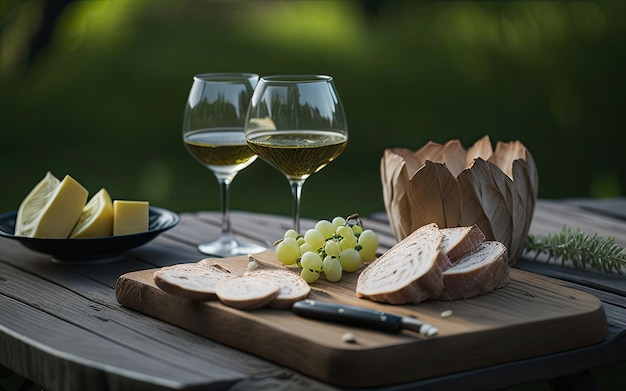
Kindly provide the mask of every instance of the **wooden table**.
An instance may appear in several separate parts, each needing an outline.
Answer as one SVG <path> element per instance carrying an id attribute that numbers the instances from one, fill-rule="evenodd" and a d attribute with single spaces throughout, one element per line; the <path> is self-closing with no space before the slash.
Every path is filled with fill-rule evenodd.
<path id="1" fill-rule="evenodd" d="M 224 389 L 235 390 L 258 389 L 297 389 L 326 390 L 334 387 L 241 351 L 220 344 L 172 325 L 120 306 L 115 297 L 115 284 L 119 276 L 125 273 L 179 263 L 196 261 L 202 258 L 195 245 L 220 231 L 219 213 L 202 212 L 182 215 L 180 224 L 143 247 L 133 250 L 118 262 L 93 265 L 69 265 L 52 263 L 46 256 L 35 253 L 8 239 L 0 239 L 0 364 L 51 390 L 168 389 Z M 516 264 L 517 268 L 558 279 L 560 284 L 593 294 L 601 300 L 607 318 L 608 335 L 605 341 L 584 348 L 492 366 L 386 388 L 392 390 L 433 389 L 497 389 L 550 378 L 551 385 L 594 384 L 588 370 L 602 365 L 626 361 L 626 277 L 580 270 L 524 259 Z M 565 225 L 601 235 L 614 237 L 617 244 L 626 248 L 626 198 L 606 200 L 588 200 L 538 201 L 531 233 L 540 235 L 559 231 Z M 232 212 L 233 224 L 237 234 L 268 245 L 290 227 L 292 218 L 240 212 Z M 365 224 L 379 233 L 382 251 L 396 243 L 383 214 L 363 219 Z M 303 220 L 304 230 L 315 221 Z"/>

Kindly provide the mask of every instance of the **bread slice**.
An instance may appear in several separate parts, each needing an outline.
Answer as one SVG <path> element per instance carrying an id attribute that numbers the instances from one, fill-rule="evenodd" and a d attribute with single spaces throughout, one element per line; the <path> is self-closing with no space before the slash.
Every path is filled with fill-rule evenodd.
<path id="1" fill-rule="evenodd" d="M 510 279 L 507 250 L 503 244 L 497 241 L 485 241 L 480 243 L 477 249 L 459 260 L 455 265 L 443 272 L 443 279 L 444 287 L 438 299 L 443 300 L 452 300 L 465 299 L 488 293 L 507 284 Z"/>
<path id="2" fill-rule="evenodd" d="M 234 275 L 228 270 L 219 264 L 214 264 L 200 261 L 202 262 L 187 264 L 180 264 L 164 267 L 154 272 L 153 279 L 156 285 L 165 292 L 193 300 L 213 300 L 217 299 L 215 288 L 218 282 L 226 278 L 230 278 Z"/>
<path id="3" fill-rule="evenodd" d="M 235 277 L 222 280 L 216 285 L 216 293 L 219 300 L 226 305 L 240 309 L 255 309 L 260 308 L 268 304 L 276 298 L 280 291 L 280 284 L 273 278 L 267 278 L 267 276 L 242 275 L 242 276 Z"/>
<path id="4" fill-rule="evenodd" d="M 278 296 L 268 304 L 269 307 L 279 309 L 290 309 L 294 303 L 307 297 L 311 290 L 309 284 L 296 273 L 283 269 L 263 269 L 247 273 L 246 275 L 256 276 L 273 279 L 279 284 L 280 288 Z"/>
<path id="5" fill-rule="evenodd" d="M 466 226 L 441 229 L 442 235 L 442 250 L 448 257 L 453 265 L 459 261 L 463 257 L 477 249 L 481 242 L 485 241 L 486 239 L 484 234 L 476 224 L 472 226 Z"/>
<path id="6" fill-rule="evenodd" d="M 443 271 L 451 266 L 449 259 L 440 248 L 442 237 L 442 233 L 436 224 L 432 223 L 419 228 L 366 267 L 358 277 L 356 292 L 358 298 L 367 298 L 374 301 L 395 304 L 415 304 L 438 297 L 443 289 Z"/>

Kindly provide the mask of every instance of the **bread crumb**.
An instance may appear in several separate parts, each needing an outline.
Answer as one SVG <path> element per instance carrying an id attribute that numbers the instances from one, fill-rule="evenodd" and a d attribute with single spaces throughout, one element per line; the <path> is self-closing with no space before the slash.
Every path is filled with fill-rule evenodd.
<path id="1" fill-rule="evenodd" d="M 441 312 L 440 316 L 443 318 L 447 318 L 451 316 L 452 316 L 453 312 L 452 310 L 446 310 L 442 312 Z"/>
<path id="2" fill-rule="evenodd" d="M 351 333 L 347 332 L 342 335 L 342 341 L 346 343 L 356 343 L 356 337 Z"/>
<path id="3" fill-rule="evenodd" d="M 259 264 L 257 260 L 251 255 L 248 255 L 248 259 L 249 261 L 247 267 L 247 272 L 249 272 L 253 271 L 258 268 Z"/>

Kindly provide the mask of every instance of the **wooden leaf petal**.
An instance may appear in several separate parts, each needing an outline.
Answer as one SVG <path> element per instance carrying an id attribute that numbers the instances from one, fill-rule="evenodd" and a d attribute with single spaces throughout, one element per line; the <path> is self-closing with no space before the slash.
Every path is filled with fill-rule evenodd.
<path id="1" fill-rule="evenodd" d="M 525 147 L 518 141 L 511 142 L 497 142 L 495 152 L 488 160 L 500 168 L 509 178 L 513 179 L 512 171 L 513 161 L 525 158 Z"/>
<path id="2" fill-rule="evenodd" d="M 522 255 L 534 212 L 536 197 L 533 190 L 531 177 L 527 162 L 521 158 L 513 162 L 513 176 L 515 189 L 517 194 L 516 203 L 518 209 L 514 209 L 514 225 L 518 228 L 514 234 L 513 239 L 513 244 L 509 259 L 511 265 L 515 263 Z"/>
<path id="3" fill-rule="evenodd" d="M 444 163 L 444 146 L 438 143 L 430 141 L 412 155 L 416 159 L 420 166 L 420 167 L 426 163 L 426 161 L 430 161 L 440 163 Z"/>
<path id="4" fill-rule="evenodd" d="M 498 172 L 502 173 L 502 177 L 496 177 L 492 171 L 489 163 L 479 157 L 470 171 L 475 171 L 476 178 L 479 182 L 481 186 L 481 195 L 480 202 L 486 215 L 490 222 L 492 227 L 495 240 L 502 242 L 509 250 L 511 243 L 512 232 L 511 223 L 512 225 L 511 211 L 508 205 L 508 200 L 509 196 L 501 190 L 502 186 L 501 179 L 506 177 L 498 168 Z"/>
<path id="5" fill-rule="evenodd" d="M 395 154 L 402 158 L 406 166 L 407 172 L 410 177 L 425 163 L 415 158 L 414 152 L 408 149 L 404 148 L 393 148 L 385 150 L 390 154 Z"/>
<path id="6" fill-rule="evenodd" d="M 469 189 L 475 191 L 475 196 L 483 212 L 489 223 L 491 238 L 500 241 L 509 248 L 511 241 L 511 231 L 510 227 L 511 217 L 510 212 L 507 207 L 506 202 L 495 181 L 488 163 L 481 158 L 477 158 L 471 168 L 463 172 L 459 177 L 459 180 L 462 174 L 467 173 L 464 177 L 464 190 Z"/>
<path id="7" fill-rule="evenodd" d="M 472 165 L 476 158 L 481 158 L 486 161 L 493 153 L 492 145 L 489 136 L 485 135 L 468 149 L 466 156 L 466 167 L 470 167 Z"/>
<path id="8" fill-rule="evenodd" d="M 406 170 L 406 166 L 403 158 L 392 151 L 386 150 L 381 161 L 381 177 L 382 181 L 384 202 L 389 221 L 397 240 L 400 240 L 411 232 L 410 209 L 410 197 L 408 191 L 409 178 Z"/>
<path id="9" fill-rule="evenodd" d="M 426 161 L 426 163 L 411 179 L 410 187 L 411 203 L 411 213 L 413 230 L 426 224 L 435 223 L 440 227 L 455 227 L 459 225 L 461 210 L 461 198 L 460 189 L 457 181 L 443 164 Z"/>
<path id="10" fill-rule="evenodd" d="M 443 208 L 445 221 L 445 225 L 440 227 L 456 227 L 459 225 L 462 206 L 460 187 L 455 177 L 445 165 L 428 162 L 426 164 L 432 164 L 436 166 L 438 184 L 440 189 L 440 193 L 442 197 Z"/>
<path id="11" fill-rule="evenodd" d="M 498 192 L 501 196 L 502 200 L 508 211 L 511 211 L 513 202 L 513 196 L 514 188 L 512 179 L 497 166 L 487 160 L 485 168 L 488 169 L 493 179 L 493 183 L 496 187 Z"/>
<path id="12" fill-rule="evenodd" d="M 461 192 L 462 206 L 460 222 L 460 226 L 470 226 L 476 224 L 481 229 L 488 240 L 494 240 L 495 237 L 491 223 L 484 211 L 481 203 L 482 191 L 481 186 L 474 173 L 471 169 L 473 165 L 459 173 L 457 178 Z"/>
<path id="13" fill-rule="evenodd" d="M 527 172 L 528 172 L 534 195 L 534 199 L 538 198 L 539 180 L 538 173 L 536 165 L 534 159 L 528 150 L 528 149 L 525 150 L 526 154 L 525 159 L 528 166 Z"/>
<path id="14" fill-rule="evenodd" d="M 411 203 L 412 199 L 409 190 L 409 181 L 405 166 L 404 166 L 397 178 L 398 179 L 395 183 L 396 191 L 394 195 L 394 200 L 389 218 L 393 223 L 394 234 L 398 240 L 401 240 L 413 232 L 414 229 L 412 225 L 411 219 L 406 217 L 411 216 Z"/>
<path id="15" fill-rule="evenodd" d="M 466 150 L 462 146 L 459 140 L 455 139 L 456 140 L 451 140 L 444 145 L 444 149 L 443 151 L 445 163 L 446 166 L 451 173 L 454 178 L 456 178 L 462 170 L 468 167 L 466 163 Z"/>
<path id="16" fill-rule="evenodd" d="M 518 192 L 512 179 L 507 175 L 497 166 L 491 162 L 487 162 L 495 183 L 501 196 L 507 211 L 508 216 L 508 220 L 505 225 L 500 228 L 504 231 L 500 234 L 496 233 L 496 237 L 504 238 L 500 241 L 506 245 L 509 253 L 509 263 L 511 264 L 515 262 L 514 254 L 518 253 L 520 244 L 517 239 L 520 235 L 519 231 L 523 230 L 523 220 L 518 220 L 524 216 L 523 206 L 518 197 Z M 498 229 L 494 225 L 494 230 Z"/>
<path id="17" fill-rule="evenodd" d="M 395 174 L 400 168 L 400 166 L 404 164 L 404 159 L 400 156 L 392 151 L 393 150 L 386 149 L 380 163 L 380 172 L 383 191 L 384 204 L 390 204 L 393 200 L 393 189 L 392 180 Z"/>

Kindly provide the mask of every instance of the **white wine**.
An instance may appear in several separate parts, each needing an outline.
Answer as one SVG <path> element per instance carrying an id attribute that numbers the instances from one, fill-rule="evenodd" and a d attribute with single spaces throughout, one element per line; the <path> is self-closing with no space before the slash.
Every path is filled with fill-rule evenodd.
<path id="1" fill-rule="evenodd" d="M 247 145 L 242 128 L 225 128 L 223 129 L 203 129 L 188 133 L 184 135 L 184 143 L 189 153 L 198 161 L 213 171 L 226 172 L 238 172 L 252 163 L 256 158 L 255 152 Z"/>
<path id="2" fill-rule="evenodd" d="M 258 132 L 248 139 L 248 143 L 254 152 L 275 167 L 290 179 L 305 179 L 320 170 L 340 155 L 347 145 L 347 137 L 343 134 L 327 131 L 300 130 L 302 131 L 276 131 Z"/>

